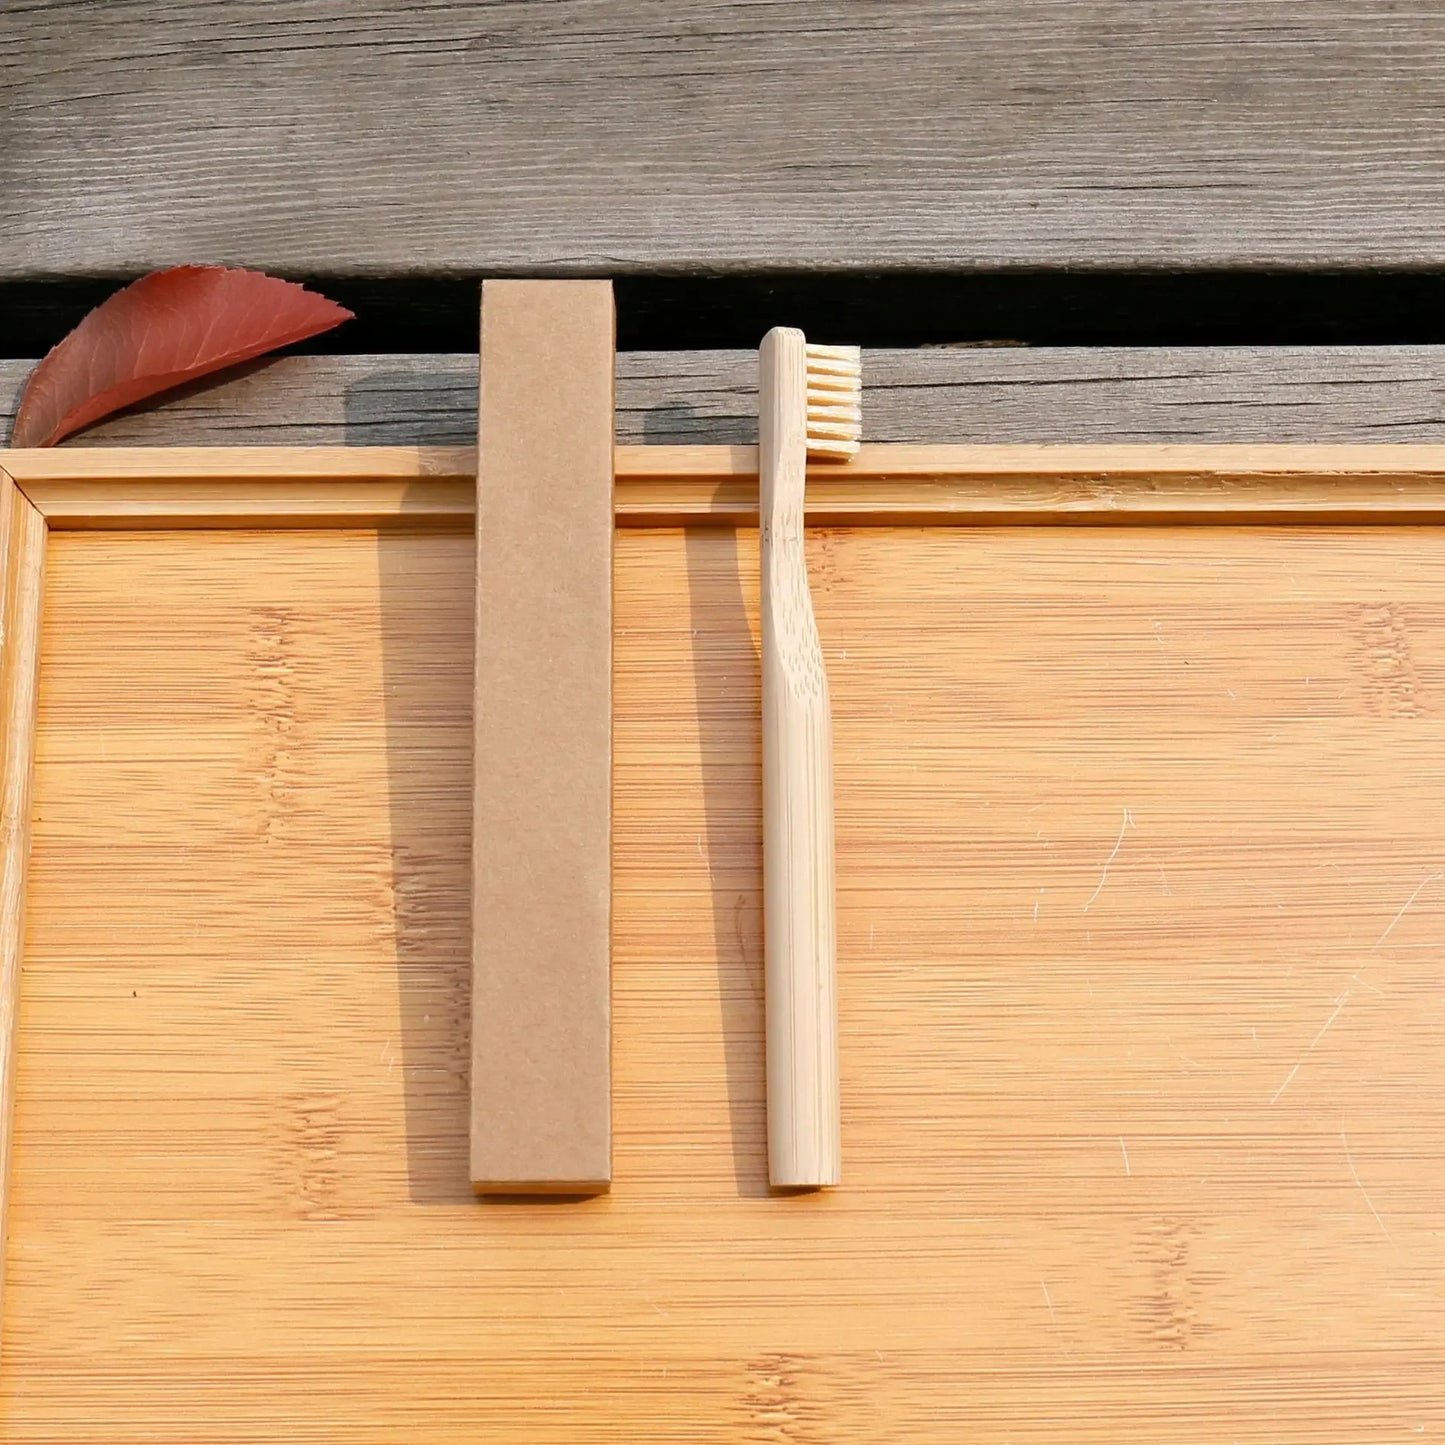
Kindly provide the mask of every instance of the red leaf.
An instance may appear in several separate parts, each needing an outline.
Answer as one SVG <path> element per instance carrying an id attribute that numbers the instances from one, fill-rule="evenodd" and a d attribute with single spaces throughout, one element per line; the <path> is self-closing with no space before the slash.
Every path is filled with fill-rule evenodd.
<path id="1" fill-rule="evenodd" d="M 254 271 L 190 265 L 152 272 L 95 307 L 41 362 L 28 380 L 12 429 L 12 447 L 46 447 L 115 411 L 196 378 L 319 334 L 352 317 L 351 311 L 295 284 Z"/>

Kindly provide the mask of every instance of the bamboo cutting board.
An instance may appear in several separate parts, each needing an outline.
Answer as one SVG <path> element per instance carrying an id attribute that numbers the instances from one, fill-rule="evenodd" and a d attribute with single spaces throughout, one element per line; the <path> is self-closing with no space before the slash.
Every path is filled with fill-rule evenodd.
<path id="1" fill-rule="evenodd" d="M 615 1178 L 611 1195 L 579 1204 L 477 1202 L 467 1179 L 466 1012 L 472 541 L 450 532 L 52 532 L 48 554 L 0 1393 L 4 1439 L 17 1442 L 894 1441 L 1357 1441 L 1430 1436 L 1444 1429 L 1445 887 L 1445 534 L 1433 527 L 845 528 L 812 534 L 809 558 L 835 703 L 845 1188 L 812 1198 L 767 1198 L 763 1115 L 755 533 L 619 532 L 616 641 Z"/>

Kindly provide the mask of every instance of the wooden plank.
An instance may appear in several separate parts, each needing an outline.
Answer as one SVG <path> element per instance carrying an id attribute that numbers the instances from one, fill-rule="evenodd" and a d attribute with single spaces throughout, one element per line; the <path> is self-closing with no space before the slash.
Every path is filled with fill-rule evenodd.
<path id="1" fill-rule="evenodd" d="M 25 939 L 26 883 L 31 833 L 31 804 L 46 527 L 42 518 L 4 470 L 0 470 L 0 1258 L 3 1254 L 8 1211 L 10 1162 L 13 1150 L 13 1112 L 22 955 Z M 0 1268 L 0 1299 L 4 1290 L 3 1268 Z"/>
<path id="2" fill-rule="evenodd" d="M 754 538 L 720 531 L 619 534 L 617 585 L 616 1185 L 582 1206 L 477 1204 L 466 1179 L 469 782 L 473 549 L 465 535 L 58 534 L 51 539 L 1 1411 L 16 1445 L 314 1441 L 908 1440 L 1077 1442 L 1411 1439 L 1443 1428 L 1442 1085 L 1440 788 L 1445 787 L 1445 531 L 841 530 L 809 539 L 837 721 L 843 1118 L 852 1183 L 829 1198 L 765 1199 Z"/>
<path id="3" fill-rule="evenodd" d="M 474 478 L 431 477 L 416 481 L 384 480 L 373 477 L 299 484 L 289 479 L 213 481 L 135 477 L 126 479 L 41 481 L 26 484 L 37 506 L 52 527 L 75 530 L 223 527 L 231 528 L 282 527 L 300 528 L 365 527 L 469 529 L 475 511 Z"/>
<path id="4" fill-rule="evenodd" d="M 322 491 L 331 484 L 422 482 L 476 481 L 476 447 L 455 448 L 318 446 L 314 447 L 232 446 L 212 447 L 13 448 L 0 451 L 6 468 L 21 485 L 50 483 L 58 486 L 110 480 L 127 483 L 173 482 L 191 485 L 285 484 L 298 491 L 310 488 Z M 682 448 L 681 453 L 708 451 Z"/>
<path id="5" fill-rule="evenodd" d="M 1445 446 L 1434 444 L 1371 445 L 1049 446 L 873 443 L 848 464 L 815 464 L 810 470 L 804 512 L 810 524 L 870 526 L 1228 523 L 1232 525 L 1437 523 L 1445 516 Z M 163 448 L 11 450 L 0 455 L 50 525 L 65 530 L 216 526 L 251 527 L 424 526 L 463 530 L 473 524 L 475 453 L 465 448 Z M 615 521 L 621 527 L 756 526 L 758 513 L 757 456 L 752 446 L 623 446 L 615 448 Z"/>
<path id="6" fill-rule="evenodd" d="M 434 0 L 395 9 L 310 0 L 280 23 L 265 0 L 180 0 L 141 20 L 129 7 L 101 7 L 80 26 L 63 0 L 35 0 L 0 16 L 7 124 L 0 192 L 1 275 L 115 275 L 205 256 L 298 273 L 614 274 L 631 270 L 1060 266 L 1427 266 L 1445 261 L 1445 167 L 1432 145 L 1445 53 L 1445 13 L 1378 0 L 1206 0 L 1186 6 L 1027 0 L 898 0 L 886 7 L 846 0 L 823 11 L 743 0 L 593 0 L 466 7 Z"/>
<path id="7" fill-rule="evenodd" d="M 470 1179 L 478 1194 L 595 1193 L 608 1187 L 612 1178 L 611 968 L 615 310 L 609 282 L 494 281 L 482 288 L 476 494 L 476 588 L 472 909 Z"/>
<path id="8" fill-rule="evenodd" d="M 52 527 L 75 529 L 222 526 L 232 527 L 467 526 L 475 510 L 475 447 L 222 447 L 62 448 L 0 451 L 0 455 Z"/>
<path id="9" fill-rule="evenodd" d="M 1445 441 L 1445 411 L 1440 396 L 1445 346 L 1337 348 L 948 348 L 865 351 L 866 435 L 872 442 L 1290 442 Z M 149 410 L 118 417 L 67 442 L 66 446 L 195 445 L 472 445 L 475 439 L 477 368 L 475 355 L 280 357 L 234 380 L 214 384 Z M 624 443 L 756 442 L 756 352 L 623 352 L 617 359 L 617 436 Z M 33 362 L 0 360 L 0 434 L 7 435 L 19 393 Z"/>

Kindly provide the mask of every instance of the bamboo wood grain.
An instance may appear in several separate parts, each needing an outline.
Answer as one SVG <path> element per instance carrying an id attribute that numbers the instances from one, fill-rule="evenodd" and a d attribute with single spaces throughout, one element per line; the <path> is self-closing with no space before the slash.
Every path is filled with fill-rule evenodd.
<path id="1" fill-rule="evenodd" d="M 809 525 L 1091 525 L 1199 523 L 1262 524 L 1438 524 L 1445 521 L 1445 447 L 1435 445 L 961 446 L 866 444 L 855 462 L 810 468 L 804 515 Z M 469 448 L 214 447 L 0 450 L 1 459 L 54 529 L 221 526 L 468 526 L 474 510 L 475 454 Z M 757 525 L 757 451 L 743 446 L 618 446 L 615 513 L 620 527 Z"/>
<path id="2" fill-rule="evenodd" d="M 25 934 L 26 881 L 31 827 L 30 810 L 35 729 L 42 581 L 46 534 L 43 520 L 5 472 L 0 469 L 0 1252 L 4 1246 L 13 1137 L 13 1107 L 21 965 Z M 0 1299 L 3 1303 L 4 1279 L 0 1268 Z"/>
<path id="3" fill-rule="evenodd" d="M 841 1172 L 838 1063 L 832 731 L 827 674 L 812 605 L 804 546 L 804 503 L 807 455 L 807 366 L 803 333 L 779 327 L 764 337 L 759 357 L 762 760 L 767 1117 L 770 1183 L 776 1187 L 815 1188 L 839 1184 Z"/>
<path id="4" fill-rule="evenodd" d="M 368 531 L 60 533 L 50 537 L 0 1410 L 8 1442 L 447 1444 L 460 1440 L 1057 1442 L 1411 1439 L 1443 1429 L 1442 1084 L 1440 794 L 1445 785 L 1445 534 L 1430 528 L 949 528 L 819 531 L 806 539 L 819 627 L 830 663 L 836 749 L 843 1096 L 850 1188 L 782 1203 L 765 1198 L 756 533 L 667 530 L 618 536 L 615 847 L 616 1182 L 611 1196 L 578 1206 L 476 1204 L 466 1176 L 472 545 L 467 536 Z"/>
<path id="5" fill-rule="evenodd" d="M 114 529 L 214 526 L 456 526 L 475 513 L 475 450 L 470 448 L 218 447 L 210 448 L 112 448 L 86 453 L 97 458 L 92 466 L 74 449 L 3 450 L 0 457 L 53 528 Z"/>

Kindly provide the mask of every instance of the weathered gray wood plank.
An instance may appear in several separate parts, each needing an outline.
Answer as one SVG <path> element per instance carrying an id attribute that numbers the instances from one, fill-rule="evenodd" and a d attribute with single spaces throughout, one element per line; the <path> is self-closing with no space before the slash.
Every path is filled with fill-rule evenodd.
<path id="1" fill-rule="evenodd" d="M 1382 348 L 962 349 L 865 352 L 865 433 L 870 440 L 1059 442 L 1112 441 L 1445 441 L 1445 347 Z M 477 361 L 466 355 L 284 357 L 150 410 L 114 419 L 76 438 L 73 444 L 469 444 L 475 436 Z M 618 360 L 618 432 L 627 441 L 752 441 L 755 436 L 755 354 L 747 352 L 623 353 Z M 6 434 L 30 362 L 0 362 L 0 437 Z"/>
<path id="2" fill-rule="evenodd" d="M 843 0 L 824 6 L 796 0 L 407 0 L 226 0 L 16 0 L 0 9 L 0 277 L 120 274 L 183 260 L 227 260 L 310 274 L 914 267 L 1438 265 L 1445 259 L 1445 7 L 1380 0 Z"/>

